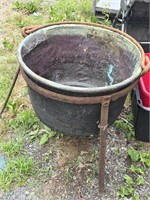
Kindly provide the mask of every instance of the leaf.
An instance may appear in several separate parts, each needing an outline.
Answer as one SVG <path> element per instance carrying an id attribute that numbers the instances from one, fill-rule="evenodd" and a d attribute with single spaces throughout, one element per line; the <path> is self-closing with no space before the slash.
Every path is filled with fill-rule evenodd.
<path id="1" fill-rule="evenodd" d="M 140 199 L 138 195 L 134 195 L 132 198 L 132 200 L 140 200 Z"/>
<path id="2" fill-rule="evenodd" d="M 128 196 L 132 194 L 134 192 L 134 188 L 132 188 L 132 187 L 127 185 L 127 186 L 120 185 L 120 190 L 119 195 L 122 197 Z"/>
<path id="3" fill-rule="evenodd" d="M 134 184 L 133 180 L 130 176 L 126 175 L 125 174 L 124 178 L 128 184 Z"/>
<path id="4" fill-rule="evenodd" d="M 122 185 L 120 185 L 120 190 L 119 194 L 121 197 L 125 197 L 125 187 Z"/>
<path id="5" fill-rule="evenodd" d="M 55 131 L 51 131 L 48 133 L 48 137 L 51 138 L 55 136 L 56 136 L 57 133 Z"/>
<path id="6" fill-rule="evenodd" d="M 150 154 L 148 153 L 143 152 L 145 153 L 140 153 L 140 160 L 141 162 L 149 167 L 150 167 Z"/>
<path id="7" fill-rule="evenodd" d="M 44 134 L 41 139 L 39 144 L 41 145 L 45 144 L 48 140 L 49 138 L 47 134 Z"/>
<path id="8" fill-rule="evenodd" d="M 135 173 L 135 172 L 139 174 L 145 174 L 145 170 L 143 168 L 132 165 L 131 164 L 130 170 Z"/>
<path id="9" fill-rule="evenodd" d="M 136 179 L 137 185 L 141 185 L 145 184 L 145 181 L 143 177 L 141 176 L 140 176 Z"/>
<path id="10" fill-rule="evenodd" d="M 127 189 L 128 193 L 128 195 L 133 195 L 134 193 L 134 188 L 130 185 L 128 185 L 126 189 Z"/>
<path id="11" fill-rule="evenodd" d="M 133 162 L 137 162 L 139 159 L 139 154 L 133 147 L 132 149 L 128 149 L 128 153 L 130 157 Z"/>

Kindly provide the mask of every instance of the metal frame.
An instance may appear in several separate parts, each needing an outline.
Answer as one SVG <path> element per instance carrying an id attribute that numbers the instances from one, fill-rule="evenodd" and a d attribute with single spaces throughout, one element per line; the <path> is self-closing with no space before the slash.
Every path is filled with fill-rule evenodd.
<path id="1" fill-rule="evenodd" d="M 97 103 L 101 104 L 100 123 L 98 127 L 99 127 L 100 131 L 100 144 L 99 165 L 99 190 L 102 194 L 104 191 L 105 171 L 105 166 L 106 148 L 107 142 L 106 144 L 107 133 L 108 121 L 108 117 L 109 105 L 111 101 L 115 101 L 121 97 L 122 97 L 128 94 L 137 84 L 137 80 L 136 80 L 130 85 L 124 88 L 124 89 L 110 95 L 103 96 L 89 97 L 81 97 L 69 96 L 61 94 L 56 93 L 43 88 L 38 85 L 31 80 L 19 66 L 10 91 L 7 98 L 6 99 L 2 112 L 0 113 L 0 117 L 3 112 L 5 108 L 14 86 L 18 77 L 20 71 L 20 69 L 23 76 L 26 81 L 28 86 L 35 90 L 37 92 L 47 97 L 55 100 L 62 101 L 67 103 L 82 104 L 93 104 Z M 39 26 L 27 27 L 22 29 L 22 34 L 24 37 L 29 34 L 35 31 L 44 27 L 51 26 L 54 24 L 48 24 L 43 26 Z M 145 66 L 144 65 L 144 56 L 142 56 L 142 62 L 143 66 L 142 67 L 142 71 L 141 75 L 147 71 L 149 67 L 149 65 Z M 142 55 L 144 55 L 144 53 L 138 42 L 134 41 L 134 42 L 141 50 Z M 126 33 L 122 33 L 122 35 L 126 36 L 127 38 L 131 38 Z M 108 28 L 116 31 L 118 31 L 112 28 Z M 97 26 L 101 26 L 99 25 L 94 25 Z"/>
<path id="2" fill-rule="evenodd" d="M 100 130 L 100 138 L 99 145 L 100 143 L 99 163 L 99 191 L 100 193 L 104 193 L 105 189 L 104 185 L 105 181 L 105 163 L 107 140 L 107 133 L 108 121 L 109 105 L 111 101 L 115 101 L 121 97 L 122 97 L 128 94 L 137 84 L 137 80 L 131 84 L 131 85 L 120 91 L 107 96 L 87 97 L 82 97 L 68 96 L 61 94 L 56 93 L 48 90 L 41 87 L 35 83 L 29 78 L 28 77 L 22 69 L 21 68 L 21 72 L 28 86 L 34 90 L 35 91 L 48 98 L 50 98 L 54 100 L 61 101 L 68 103 L 79 104 L 93 104 L 97 103 L 101 104 L 100 120 L 100 124 L 98 126 Z"/>

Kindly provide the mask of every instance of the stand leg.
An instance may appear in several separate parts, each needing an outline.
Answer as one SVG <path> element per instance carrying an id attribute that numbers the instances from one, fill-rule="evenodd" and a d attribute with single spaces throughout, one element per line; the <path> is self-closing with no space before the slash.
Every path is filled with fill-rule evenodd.
<path id="1" fill-rule="evenodd" d="M 104 97 L 104 100 L 101 106 L 100 121 L 100 126 L 99 124 L 100 132 L 100 146 L 99 163 L 99 191 L 100 193 L 104 193 L 104 188 L 105 172 L 105 164 L 106 148 L 107 131 L 108 121 L 108 115 L 109 109 L 110 97 L 108 96 L 109 97 Z"/>
<path id="2" fill-rule="evenodd" d="M 8 94 L 6 98 L 3 106 L 1 111 L 0 112 L 0 116 L 1 116 L 5 109 L 8 101 L 12 92 L 13 89 L 17 80 L 20 70 L 20 68 L 17 69 L 17 70 L 14 78 L 10 89 Z"/>
<path id="3" fill-rule="evenodd" d="M 106 149 L 106 143 L 107 131 L 107 127 L 105 130 L 102 128 L 100 128 L 100 147 L 99 162 L 99 191 L 100 193 L 104 193 L 104 188 L 105 172 L 105 165 Z"/>

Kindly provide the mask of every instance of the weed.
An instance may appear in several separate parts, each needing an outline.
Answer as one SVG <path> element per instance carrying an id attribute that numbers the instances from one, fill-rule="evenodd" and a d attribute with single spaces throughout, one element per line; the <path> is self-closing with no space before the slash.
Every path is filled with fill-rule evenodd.
<path id="1" fill-rule="evenodd" d="M 43 145 L 51 138 L 56 136 L 57 134 L 56 132 L 51 130 L 51 129 L 44 125 L 43 124 L 43 128 L 39 129 L 39 127 L 35 125 L 34 126 L 33 131 L 32 131 L 29 133 L 28 134 L 29 139 L 32 141 L 38 138 L 40 138 L 39 144 L 42 145 Z"/>
<path id="2" fill-rule="evenodd" d="M 15 24 L 19 27 L 22 28 L 26 26 L 26 21 L 24 21 L 21 17 L 20 19 L 18 18 L 17 17 L 16 22 Z"/>
<path id="3" fill-rule="evenodd" d="M 94 145 L 92 150 L 91 154 L 88 159 L 88 162 L 93 163 L 96 161 L 99 149 L 98 150 L 98 146 Z"/>
<path id="4" fill-rule="evenodd" d="M 40 9 L 40 2 L 41 4 L 42 0 L 35 0 L 37 1 L 33 0 L 35 1 L 31 1 L 24 3 L 19 1 L 15 1 L 13 4 L 13 8 L 17 10 L 23 11 L 28 14 L 30 14 L 36 12 Z"/>
<path id="5" fill-rule="evenodd" d="M 41 124 L 40 120 L 37 118 L 32 110 L 22 110 L 24 111 L 20 111 L 17 115 L 15 119 L 11 119 L 9 120 L 8 125 L 9 129 L 18 129 L 18 130 L 26 132 L 40 128 Z"/>
<path id="6" fill-rule="evenodd" d="M 7 104 L 7 108 L 11 111 L 11 113 L 15 115 L 18 109 L 18 105 L 17 102 L 9 100 Z"/>
<path id="7" fill-rule="evenodd" d="M 83 163 L 83 158 L 79 155 L 76 160 L 75 162 L 76 162 L 78 166 Z"/>
<path id="8" fill-rule="evenodd" d="M 39 170 L 39 177 L 43 176 L 44 175 L 48 176 L 52 174 L 52 170 L 53 170 L 52 166 L 47 166 Z"/>
<path id="9" fill-rule="evenodd" d="M 45 158 L 44 159 L 46 162 L 50 160 L 49 159 L 52 157 L 53 153 L 53 152 L 50 148 L 46 154 L 45 153 Z"/>
<path id="10" fill-rule="evenodd" d="M 53 131 L 49 128 L 45 126 L 44 132 L 45 132 L 44 136 L 43 134 L 40 140 L 40 143 L 38 144 L 42 145 L 46 143 L 49 139 L 55 136 L 56 136 L 57 133 L 54 131 Z"/>
<path id="11" fill-rule="evenodd" d="M 67 182 L 69 182 L 73 181 L 73 174 L 72 167 L 70 166 L 66 166 L 65 169 L 65 176 L 67 180 Z"/>
<path id="12" fill-rule="evenodd" d="M 6 119 L 0 118 L 0 142 L 2 138 L 2 133 L 5 132 L 6 128 L 7 124 L 6 126 L 7 120 Z"/>
<path id="13" fill-rule="evenodd" d="M 114 127 L 120 130 L 124 133 L 126 137 L 128 142 L 130 142 L 134 135 L 135 135 L 134 130 L 134 129 L 133 125 L 124 118 L 122 117 L 119 118 L 121 119 L 116 120 L 114 124 Z"/>
<path id="14" fill-rule="evenodd" d="M 142 163 L 144 167 L 145 166 L 150 167 L 150 152 L 139 152 L 133 148 L 129 149 L 128 148 L 128 153 L 130 157 L 133 162 L 137 162 L 138 161 Z"/>
<path id="15" fill-rule="evenodd" d="M 105 8 L 102 13 L 104 16 L 103 20 L 99 20 L 98 23 L 103 24 L 109 26 L 111 25 L 111 20 L 109 19 L 110 17 L 109 8 L 109 4 L 106 3 L 105 6 Z"/>
<path id="16" fill-rule="evenodd" d="M 10 52 L 8 54 L 6 52 L 4 53 L 8 55 L 6 56 L 8 57 L 4 56 L 6 57 L 2 59 L 0 59 L 0 105 L 2 101 L 2 100 L 6 98 L 7 93 L 12 82 L 12 79 L 14 75 L 16 69 L 14 64 L 10 63 L 11 55 L 9 54 Z"/>
<path id="17" fill-rule="evenodd" d="M 8 39 L 6 38 L 4 38 L 3 41 L 3 46 L 7 49 L 11 51 L 14 49 L 14 43 Z"/>
<path id="18" fill-rule="evenodd" d="M 105 25 L 110 26 L 112 23 L 110 19 L 110 15 L 109 8 L 110 7 L 109 4 L 105 3 L 104 7 L 105 7 L 102 12 L 103 16 L 103 19 L 99 19 L 99 21 L 97 18 L 96 23 L 97 23 Z"/>
<path id="19" fill-rule="evenodd" d="M 148 182 L 146 182 L 143 176 L 143 175 L 147 173 L 147 167 L 149 167 L 150 165 L 150 152 L 139 152 L 133 148 L 129 149 L 128 150 L 128 155 L 130 156 L 132 163 L 133 163 L 129 169 L 129 171 L 134 178 L 126 174 L 124 177 L 125 183 L 124 185 L 120 185 L 120 190 L 119 195 L 121 198 L 128 197 L 132 197 L 133 200 L 140 200 L 140 199 L 139 195 L 136 194 L 135 189 L 140 186 L 146 184 L 150 185 Z M 137 162 L 138 166 L 135 165 Z"/>
<path id="20" fill-rule="evenodd" d="M 23 139 L 22 137 L 18 137 L 16 140 L 12 139 L 11 139 L 7 141 L 4 140 L 3 142 L 3 139 L 0 143 L 0 150 L 4 152 L 6 155 L 10 157 L 11 156 L 16 156 L 16 155 L 21 153 L 23 149 Z"/>
<path id="21" fill-rule="evenodd" d="M 17 1 L 13 2 L 13 9 L 19 10 L 23 10 L 24 8 L 24 3 L 22 2 Z"/>
<path id="22" fill-rule="evenodd" d="M 6 164 L 6 171 L 0 171 L 0 188 L 4 190 L 7 190 L 11 189 L 14 185 L 15 184 L 19 186 L 24 185 L 28 178 L 30 176 L 34 174 L 35 174 L 35 162 L 30 158 L 20 156 L 20 157 L 15 158 L 11 160 L 8 160 Z"/>
<path id="23" fill-rule="evenodd" d="M 128 153 L 132 161 L 135 162 L 139 160 L 139 154 L 133 147 L 132 149 L 128 149 Z"/>
<path id="24" fill-rule="evenodd" d="M 90 0 L 78 1 L 80 0 L 73 1 L 75 0 L 59 0 L 61 1 L 57 2 L 49 8 L 50 10 L 49 14 L 50 22 L 65 21 L 94 21 L 95 20 L 95 16 L 93 16 L 92 9 L 92 3 Z"/>
<path id="25" fill-rule="evenodd" d="M 92 184 L 92 177 L 88 175 L 86 175 L 86 183 Z"/>
<path id="26" fill-rule="evenodd" d="M 31 142 L 35 140 L 39 137 L 39 129 L 37 127 L 36 129 L 34 125 L 34 130 L 31 131 L 27 134 L 29 135 L 27 135 Z"/>
<path id="27" fill-rule="evenodd" d="M 39 144 L 41 145 L 45 144 L 48 140 L 49 138 L 49 134 L 45 133 L 47 134 L 45 134 L 42 136 Z"/>

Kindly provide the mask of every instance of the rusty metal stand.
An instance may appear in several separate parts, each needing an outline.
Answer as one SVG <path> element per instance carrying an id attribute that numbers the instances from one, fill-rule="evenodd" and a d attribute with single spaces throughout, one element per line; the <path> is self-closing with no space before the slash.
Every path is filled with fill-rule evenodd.
<path id="1" fill-rule="evenodd" d="M 20 68 L 17 69 L 17 70 L 14 78 L 10 89 L 8 94 L 6 98 L 2 108 L 0 112 L 0 116 L 1 116 L 5 109 L 8 101 L 12 92 L 16 82 L 17 81 L 20 70 Z"/>
<path id="2" fill-rule="evenodd" d="M 21 72 L 23 76 L 23 77 L 27 83 L 27 85 L 40 94 L 44 95 L 45 97 L 60 101 L 67 102 L 65 103 L 82 104 L 100 104 L 101 106 L 100 119 L 100 123 L 98 127 L 100 128 L 100 145 L 99 164 L 99 192 L 102 193 L 104 192 L 105 171 L 105 163 L 106 149 L 107 129 L 108 125 L 109 105 L 111 101 L 115 101 L 119 98 L 124 96 L 128 94 L 128 92 L 132 90 L 137 84 L 138 80 L 137 80 L 127 87 L 122 90 L 117 92 L 110 95 L 105 96 L 87 97 L 83 97 L 69 96 L 61 94 L 56 93 L 52 91 L 46 90 L 48 89 L 43 88 L 35 83 L 26 75 L 22 69 L 21 68 Z"/>
<path id="3" fill-rule="evenodd" d="M 104 193 L 104 190 L 105 186 L 104 188 L 105 172 L 105 164 L 106 150 L 107 142 L 106 144 L 107 139 L 107 135 L 108 119 L 109 106 L 111 99 L 111 97 L 110 96 L 106 96 L 105 95 L 104 100 L 101 104 L 100 121 L 100 123 L 98 127 L 100 128 L 100 145 L 99 162 L 99 191 L 100 193 Z"/>

